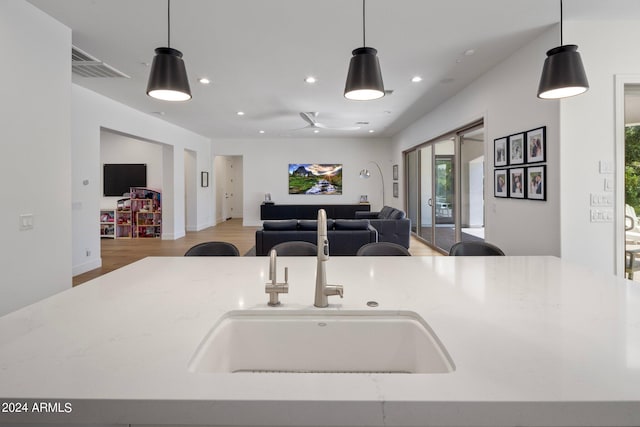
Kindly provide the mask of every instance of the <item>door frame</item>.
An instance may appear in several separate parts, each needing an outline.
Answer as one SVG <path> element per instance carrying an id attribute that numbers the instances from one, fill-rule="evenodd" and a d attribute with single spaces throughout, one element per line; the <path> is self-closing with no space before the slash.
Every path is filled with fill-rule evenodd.
<path id="1" fill-rule="evenodd" d="M 615 274 L 621 277 L 625 276 L 625 223 L 624 219 L 625 207 L 625 191 L 624 191 L 625 179 L 625 85 L 640 85 L 640 74 L 629 74 L 627 75 L 614 75 L 615 85 L 614 101 L 615 103 L 615 145 L 614 149 L 615 167 L 615 187 L 614 226 L 615 234 L 614 238 L 615 256 Z"/>

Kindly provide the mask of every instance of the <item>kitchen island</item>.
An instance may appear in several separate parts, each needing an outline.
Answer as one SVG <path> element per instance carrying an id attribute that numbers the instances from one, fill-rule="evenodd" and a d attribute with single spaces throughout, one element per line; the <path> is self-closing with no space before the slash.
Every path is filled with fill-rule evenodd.
<path id="1" fill-rule="evenodd" d="M 27 423 L 58 424 L 262 426 L 640 426 L 640 285 L 629 281 L 592 272 L 553 257 L 334 257 L 327 264 L 327 281 L 344 286 L 344 299 L 329 297 L 330 307 L 321 309 L 313 307 L 316 259 L 312 257 L 279 257 L 279 280 L 286 265 L 289 269 L 289 293 L 280 295 L 282 306 L 269 308 L 264 290 L 270 261 L 265 257 L 151 257 L 135 263 L 0 318 L 0 426 Z M 239 310 L 307 311 L 399 311 L 416 313 L 429 325 L 455 364 L 453 372 L 432 374 L 238 373 L 191 372 L 188 366 L 201 342 L 226 313 Z M 366 305 L 375 300 L 377 307 Z"/>

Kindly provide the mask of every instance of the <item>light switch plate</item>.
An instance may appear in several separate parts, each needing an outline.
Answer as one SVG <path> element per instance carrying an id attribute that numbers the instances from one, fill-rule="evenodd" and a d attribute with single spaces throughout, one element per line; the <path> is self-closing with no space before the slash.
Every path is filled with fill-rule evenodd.
<path id="1" fill-rule="evenodd" d="M 614 203 L 614 197 L 612 193 L 590 193 L 590 205 L 593 207 L 613 207 Z"/>
<path id="2" fill-rule="evenodd" d="M 22 231 L 33 229 L 33 214 L 23 214 L 19 215 L 19 230 Z"/>
<path id="3" fill-rule="evenodd" d="M 613 162 L 609 161 L 601 160 L 599 163 L 599 170 L 600 174 L 610 174 L 614 172 L 613 167 Z"/>
<path id="4" fill-rule="evenodd" d="M 613 192 L 615 188 L 614 183 L 614 179 L 609 177 L 605 177 L 604 182 L 604 191 L 611 192 Z"/>
<path id="5" fill-rule="evenodd" d="M 591 218 L 591 222 L 600 222 L 604 223 L 609 222 L 613 222 L 613 209 L 603 208 L 593 208 L 590 210 Z"/>

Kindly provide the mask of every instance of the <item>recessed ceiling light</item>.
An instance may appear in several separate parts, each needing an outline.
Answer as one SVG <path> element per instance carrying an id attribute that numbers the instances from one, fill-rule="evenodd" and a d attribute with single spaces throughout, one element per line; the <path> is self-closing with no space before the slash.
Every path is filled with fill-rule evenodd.
<path id="1" fill-rule="evenodd" d="M 237 114 L 239 116 L 243 116 L 246 114 L 242 111 L 237 111 L 236 115 Z"/>
<path id="2" fill-rule="evenodd" d="M 317 133 L 321 132 L 317 129 L 316 129 L 312 132 Z"/>
<path id="3" fill-rule="evenodd" d="M 475 52 L 475 50 L 473 49 L 469 49 L 464 52 L 465 57 L 466 56 L 470 56 L 474 54 Z"/>
<path id="4" fill-rule="evenodd" d="M 210 80 L 207 78 L 203 77 L 198 80 L 201 84 L 206 85 L 210 84 Z"/>
<path id="5" fill-rule="evenodd" d="M 308 76 L 303 80 L 307 83 L 312 84 L 317 82 L 317 79 L 315 77 L 311 76 Z"/>
<path id="6" fill-rule="evenodd" d="M 260 135 L 261 134 L 264 134 L 266 132 L 263 130 L 259 130 Z"/>
<path id="7" fill-rule="evenodd" d="M 376 130 L 371 129 L 367 132 L 372 133 L 376 132 L 374 131 Z"/>
<path id="8" fill-rule="evenodd" d="M 418 76 L 413 76 L 415 77 L 412 77 L 411 81 L 415 83 L 420 82 L 423 80 L 422 77 Z"/>

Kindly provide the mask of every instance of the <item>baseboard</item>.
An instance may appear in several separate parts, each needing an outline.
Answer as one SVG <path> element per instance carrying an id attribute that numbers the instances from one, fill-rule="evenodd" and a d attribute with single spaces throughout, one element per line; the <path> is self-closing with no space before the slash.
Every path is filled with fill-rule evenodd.
<path id="1" fill-rule="evenodd" d="M 72 276 L 76 276 L 100 267 L 102 266 L 102 262 L 101 257 L 97 259 L 91 260 L 81 264 L 72 267 Z"/>
<path id="2" fill-rule="evenodd" d="M 177 240 L 182 237 L 186 236 L 186 233 L 182 232 L 184 233 L 177 233 L 179 234 L 173 233 L 162 233 L 162 236 L 159 237 L 163 240 Z"/>

